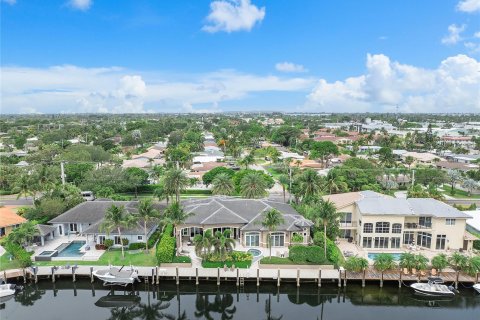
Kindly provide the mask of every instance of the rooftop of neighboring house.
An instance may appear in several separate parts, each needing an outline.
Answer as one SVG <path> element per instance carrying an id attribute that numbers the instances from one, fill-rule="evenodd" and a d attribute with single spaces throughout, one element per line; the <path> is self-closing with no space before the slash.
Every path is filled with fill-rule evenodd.
<path id="1" fill-rule="evenodd" d="M 165 161 L 164 159 L 153 159 L 153 163 L 148 160 L 151 158 L 147 158 L 144 157 L 135 159 L 127 160 L 123 160 L 122 167 L 125 168 L 129 168 L 133 167 L 140 168 L 149 168 L 154 166 L 155 165 L 162 165 L 166 162 Z"/>
<path id="2" fill-rule="evenodd" d="M 266 199 L 242 199 L 218 196 L 204 199 L 195 199 L 184 201 L 182 204 L 185 211 L 193 214 L 186 220 L 185 224 L 190 225 L 210 225 L 235 224 L 244 225 L 240 228 L 245 231 L 261 231 L 266 230 L 261 223 L 263 219 L 263 214 L 270 209 L 276 209 L 283 215 L 284 223 L 277 227 L 277 231 L 302 231 L 304 227 L 311 227 L 313 223 L 299 214 L 294 208 L 287 204 Z"/>
<path id="3" fill-rule="evenodd" d="M 414 158 L 415 160 L 423 162 L 430 162 L 437 158 L 441 161 L 446 160 L 434 154 L 426 152 L 425 153 L 415 152 L 407 152 L 402 154 L 402 157 L 406 158 L 406 157 L 410 156 Z"/>
<path id="4" fill-rule="evenodd" d="M 473 210 L 471 211 L 462 211 L 466 214 L 468 215 L 473 219 L 468 219 L 466 224 L 475 230 L 480 233 L 480 210 Z"/>
<path id="5" fill-rule="evenodd" d="M 378 193 L 371 191 L 359 191 L 357 192 L 353 192 L 334 194 L 324 196 L 323 199 L 328 200 L 334 203 L 337 209 L 341 209 L 358 201 L 364 199 L 377 199 L 381 198 L 390 197 L 390 196 Z"/>
<path id="6" fill-rule="evenodd" d="M 479 168 L 479 166 L 475 164 L 470 164 L 458 162 L 440 161 L 436 163 L 437 168 L 448 169 L 452 169 L 465 171 L 474 170 Z"/>
<path id="7" fill-rule="evenodd" d="M 206 172 L 217 167 L 223 167 L 227 166 L 227 163 L 223 162 L 204 162 L 200 164 L 194 164 L 191 166 L 191 170 L 198 172 Z"/>
<path id="8" fill-rule="evenodd" d="M 472 137 L 470 136 L 451 136 L 446 135 L 441 137 L 441 139 L 445 141 L 471 141 L 472 139 Z"/>
<path id="9" fill-rule="evenodd" d="M 162 157 L 162 153 L 161 151 L 156 149 L 150 148 L 145 152 L 140 154 L 134 155 L 132 155 L 132 159 L 143 158 L 152 158 L 150 159 L 160 158 Z"/>
<path id="10" fill-rule="evenodd" d="M 12 226 L 24 223 L 28 220 L 18 215 L 16 210 L 17 206 L 11 206 L 7 205 L 7 206 L 0 207 L 0 227 L 5 227 Z"/>

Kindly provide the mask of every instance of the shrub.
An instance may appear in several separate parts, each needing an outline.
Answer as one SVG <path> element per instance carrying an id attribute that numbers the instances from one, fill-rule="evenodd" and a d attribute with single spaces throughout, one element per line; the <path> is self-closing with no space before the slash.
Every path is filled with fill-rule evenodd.
<path id="1" fill-rule="evenodd" d="M 299 243 L 303 242 L 303 236 L 301 234 L 295 233 L 294 233 L 291 240 L 294 243 Z"/>
<path id="2" fill-rule="evenodd" d="M 114 242 L 112 239 L 105 239 L 104 242 L 105 249 L 107 249 L 113 246 Z"/>
<path id="3" fill-rule="evenodd" d="M 165 227 L 164 232 L 160 240 L 157 245 L 156 254 L 157 259 L 158 263 L 171 263 L 175 256 L 175 251 L 176 239 L 172 236 L 173 232 L 173 226 L 170 224 Z"/>
<path id="4" fill-rule="evenodd" d="M 289 250 L 289 257 L 292 261 L 297 263 L 299 262 L 303 262 L 307 261 L 308 249 L 308 247 L 296 245 L 294 246 L 292 246 Z"/>
<path id="5" fill-rule="evenodd" d="M 340 251 L 333 241 L 328 238 L 327 239 L 327 259 L 337 265 L 340 261 L 341 255 Z M 324 250 L 324 234 L 322 231 L 318 231 L 314 233 L 313 241 L 314 245 L 318 246 Z"/>
<path id="6" fill-rule="evenodd" d="M 129 245 L 129 240 L 127 238 L 123 238 L 122 241 L 122 245 L 125 246 Z"/>
<path id="7" fill-rule="evenodd" d="M 139 243 L 131 243 L 128 248 L 130 250 L 134 250 L 145 249 L 146 247 L 145 243 L 141 242 L 137 242 Z"/>
<path id="8" fill-rule="evenodd" d="M 289 257 L 294 263 L 298 263 L 307 262 L 316 263 L 320 264 L 325 262 L 325 257 L 323 252 L 323 248 L 315 245 L 311 246 L 294 245 L 290 248 L 289 253 Z"/>
<path id="9" fill-rule="evenodd" d="M 28 267 L 32 265 L 32 261 L 30 255 L 24 248 L 19 245 L 15 243 L 10 242 L 6 242 L 5 245 L 5 250 L 11 254 L 13 256 L 15 260 L 17 260 L 22 268 Z"/>
<path id="10" fill-rule="evenodd" d="M 96 244 L 95 247 L 96 250 L 106 250 L 106 246 L 103 244 Z"/>
<path id="11" fill-rule="evenodd" d="M 160 230 L 156 230 L 150 237 L 148 240 L 148 246 L 149 248 L 153 248 L 153 247 L 157 241 L 160 237 L 161 236 L 161 232 Z"/>

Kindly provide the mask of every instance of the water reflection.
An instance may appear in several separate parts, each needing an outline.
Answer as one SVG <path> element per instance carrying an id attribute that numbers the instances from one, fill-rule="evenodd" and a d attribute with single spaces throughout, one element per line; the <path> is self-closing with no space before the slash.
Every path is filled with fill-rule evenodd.
<path id="1" fill-rule="evenodd" d="M 466 319 L 477 319 L 480 312 L 480 296 L 472 290 L 464 289 L 457 297 L 446 299 L 437 299 L 415 295 L 409 288 L 385 287 L 381 289 L 376 286 L 359 287 L 354 284 L 342 289 L 332 286 L 319 287 L 306 285 L 299 288 L 294 285 L 286 285 L 278 288 L 273 284 L 266 284 L 259 287 L 248 285 L 242 288 L 226 283 L 219 287 L 214 284 L 203 284 L 199 286 L 186 282 L 177 287 L 172 281 L 154 287 L 144 282 L 128 289 L 103 287 L 100 283 L 90 283 L 82 280 L 76 283 L 62 280 L 55 283 L 47 282 L 26 285 L 24 291 L 20 292 L 11 300 L 5 303 L 1 315 L 1 320 L 44 319 L 64 319 L 67 314 L 69 319 L 146 320 L 162 319 L 173 320 L 202 319 L 219 319 L 223 320 L 242 319 L 252 320 L 261 319 L 272 320 L 297 319 L 374 319 L 371 314 L 388 314 L 389 320 L 412 318 L 410 314 L 422 314 L 422 320 L 433 319 L 440 320 L 453 318 Z M 56 308 L 51 308 L 54 301 Z"/>

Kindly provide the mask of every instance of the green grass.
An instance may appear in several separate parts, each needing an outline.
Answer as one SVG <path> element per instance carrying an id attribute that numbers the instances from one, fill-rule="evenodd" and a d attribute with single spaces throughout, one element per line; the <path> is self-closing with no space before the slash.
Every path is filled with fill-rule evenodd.
<path id="1" fill-rule="evenodd" d="M 441 188 L 445 190 L 444 194 L 456 198 L 463 198 L 476 199 L 480 199 L 480 195 L 473 194 L 469 196 L 467 191 L 462 190 L 455 188 L 454 189 L 455 194 L 453 196 L 451 193 L 451 186 L 447 185 L 445 185 Z"/>
<path id="2" fill-rule="evenodd" d="M 295 262 L 291 260 L 288 258 L 284 258 L 272 256 L 273 257 L 265 257 L 260 260 L 260 264 L 269 264 L 290 265 L 320 265 L 320 264 L 316 263 L 306 262 Z M 326 262 L 322 263 L 321 264 L 322 265 L 329 265 L 333 263 L 325 261 Z"/>
<path id="3" fill-rule="evenodd" d="M 191 258 L 187 256 L 175 256 L 173 259 L 172 263 L 191 263 Z"/>
<path id="4" fill-rule="evenodd" d="M 202 267 L 207 268 L 224 268 L 225 264 L 229 269 L 233 264 L 238 268 L 249 268 L 251 265 L 251 261 L 235 261 L 237 262 L 231 261 L 220 262 L 218 261 L 202 261 Z"/>
<path id="5" fill-rule="evenodd" d="M 9 256 L 10 258 L 10 254 L 8 253 L 4 253 L 0 258 L 0 270 L 2 270 L 15 269 L 20 268 L 20 264 L 15 260 L 10 261 Z"/>

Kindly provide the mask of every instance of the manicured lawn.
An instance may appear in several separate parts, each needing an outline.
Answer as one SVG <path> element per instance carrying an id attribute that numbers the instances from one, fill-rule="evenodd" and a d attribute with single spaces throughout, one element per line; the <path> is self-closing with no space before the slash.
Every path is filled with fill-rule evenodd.
<path id="1" fill-rule="evenodd" d="M 320 265 L 316 263 L 304 262 L 298 263 L 293 261 L 288 258 L 274 257 L 265 257 L 260 260 L 260 264 L 270 264 L 289 265 Z M 321 263 L 321 265 L 328 265 L 333 264 L 330 262 L 324 262 L 326 263 Z"/>
<path id="2" fill-rule="evenodd" d="M 10 261 L 9 256 L 10 258 L 10 254 L 8 253 L 4 253 L 0 258 L 0 270 L 16 269 L 21 267 L 20 266 L 19 263 L 15 260 Z"/>
<path id="3" fill-rule="evenodd" d="M 466 191 L 455 188 L 454 189 L 455 193 L 453 196 L 451 193 L 451 186 L 445 185 L 441 188 L 445 190 L 444 194 L 450 196 L 457 198 L 465 198 L 476 199 L 480 199 L 480 195 L 478 195 L 474 194 L 469 196 L 467 191 L 466 193 Z"/>
<path id="4" fill-rule="evenodd" d="M 125 258 L 122 258 L 121 251 L 119 250 L 111 250 L 105 252 L 98 261 L 48 261 L 34 262 L 35 265 L 42 266 L 59 266 L 68 264 L 71 265 L 77 264 L 78 265 L 122 265 L 145 266 L 157 266 L 157 261 L 155 255 L 155 250 L 152 250 L 147 254 L 142 251 L 140 252 L 130 254 L 128 251 L 125 251 Z"/>

